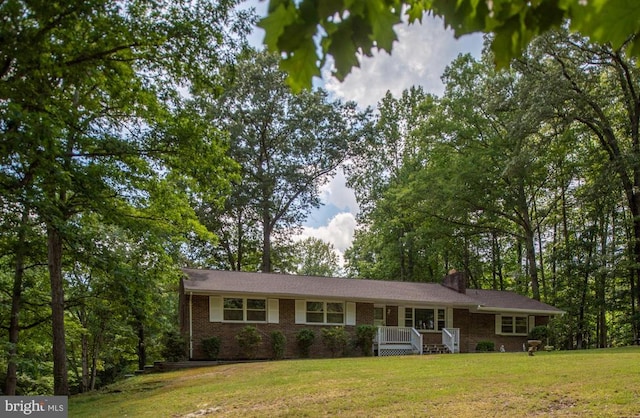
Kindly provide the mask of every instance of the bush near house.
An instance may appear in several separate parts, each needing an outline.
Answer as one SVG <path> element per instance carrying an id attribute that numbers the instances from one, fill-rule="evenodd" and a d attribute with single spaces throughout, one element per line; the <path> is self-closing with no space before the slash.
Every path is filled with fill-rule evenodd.
<path id="1" fill-rule="evenodd" d="M 547 326 L 537 326 L 533 328 L 532 328 L 529 334 L 529 339 L 542 341 L 546 343 L 549 334 L 549 330 Z"/>
<path id="2" fill-rule="evenodd" d="M 240 350 L 240 355 L 249 359 L 254 359 L 258 348 L 262 342 L 262 337 L 259 333 L 256 327 L 252 326 L 246 326 L 236 335 L 236 339 L 238 343 Z"/>
<path id="3" fill-rule="evenodd" d="M 348 341 L 348 336 L 346 331 L 344 327 L 336 326 L 337 327 L 325 328 L 322 329 L 322 340 L 325 346 L 328 348 L 332 355 L 332 357 L 336 357 L 341 355 L 345 355 L 347 347 Z"/>
<path id="4" fill-rule="evenodd" d="M 167 331 L 164 335 L 162 340 L 163 346 L 161 354 L 166 361 L 172 362 L 184 360 L 187 358 L 186 349 L 186 343 L 185 339 L 181 336 L 179 332 L 175 331 Z"/>
<path id="5" fill-rule="evenodd" d="M 277 330 L 272 332 L 270 336 L 271 336 L 272 348 L 273 359 L 276 360 L 283 359 L 284 357 L 286 346 L 286 337 L 281 331 Z"/>
<path id="6" fill-rule="evenodd" d="M 478 352 L 491 352 L 495 351 L 495 346 L 494 342 L 488 341 L 481 341 L 477 343 L 475 351 Z"/>
<path id="7" fill-rule="evenodd" d="M 208 360 L 217 360 L 220 351 L 221 343 L 221 338 L 215 336 L 212 337 L 208 338 L 202 340 L 202 344 L 203 350 Z"/>
<path id="8" fill-rule="evenodd" d="M 315 334 L 312 330 L 304 328 L 296 333 L 296 341 L 298 349 L 300 356 L 304 358 L 308 358 L 310 354 L 310 348 L 313 343 L 315 339 Z"/>
<path id="9" fill-rule="evenodd" d="M 370 325 L 358 325 L 356 328 L 356 339 L 355 343 L 356 347 L 360 348 L 362 355 L 367 356 L 373 356 L 373 342 L 375 338 L 377 331 L 377 327 Z"/>

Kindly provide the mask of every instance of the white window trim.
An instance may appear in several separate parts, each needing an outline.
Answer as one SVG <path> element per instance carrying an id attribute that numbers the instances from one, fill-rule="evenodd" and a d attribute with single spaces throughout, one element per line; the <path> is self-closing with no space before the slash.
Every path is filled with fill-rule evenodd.
<path id="1" fill-rule="evenodd" d="M 304 300 L 295 300 L 295 324 L 314 325 L 324 326 L 329 325 L 334 325 L 338 326 L 343 325 L 356 325 L 356 306 L 355 302 L 350 302 L 331 300 L 309 299 Z M 323 322 L 307 322 L 307 302 L 314 302 L 323 303 Z M 327 303 L 339 303 L 343 305 L 343 322 L 339 323 L 327 322 Z"/>
<path id="2" fill-rule="evenodd" d="M 262 296 L 228 295 L 221 296 L 209 296 L 209 318 L 210 322 L 237 323 L 279 323 L 279 303 L 278 299 L 270 299 Z M 243 320 L 224 320 L 224 299 L 243 299 Z M 247 299 L 264 300 L 265 302 L 265 321 L 247 320 Z"/>
<path id="3" fill-rule="evenodd" d="M 495 331 L 496 335 L 511 336 L 527 336 L 532 327 L 531 326 L 531 317 L 528 315 L 522 315 L 512 314 L 508 315 L 496 314 L 495 317 Z M 527 328 L 526 332 L 522 333 L 516 333 L 515 319 L 516 317 L 525 318 L 526 320 Z M 513 332 L 502 332 L 502 318 L 504 317 L 512 318 Z"/>

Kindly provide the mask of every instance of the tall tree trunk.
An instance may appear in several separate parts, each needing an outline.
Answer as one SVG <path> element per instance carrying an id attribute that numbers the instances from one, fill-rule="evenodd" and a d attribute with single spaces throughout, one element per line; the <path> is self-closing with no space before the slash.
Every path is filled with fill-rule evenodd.
<path id="1" fill-rule="evenodd" d="M 141 318 L 136 318 L 136 322 L 138 341 L 137 349 L 138 361 L 138 369 L 143 371 L 146 364 L 146 350 L 145 331 L 144 324 Z"/>
<path id="2" fill-rule="evenodd" d="M 608 226 L 607 217 L 603 215 L 601 223 L 600 236 L 601 241 L 600 248 L 601 258 L 603 261 L 603 268 L 598 269 L 596 287 L 596 297 L 598 309 L 597 326 L 598 348 L 605 348 L 607 345 L 607 332 L 606 309 L 606 280 L 608 268 L 608 237 L 607 232 Z"/>
<path id="3" fill-rule="evenodd" d="M 548 301 L 548 292 L 547 285 L 544 272 L 543 245 L 542 233 L 540 227 L 537 228 L 537 240 L 539 259 L 539 280 L 542 287 L 542 294 L 545 301 Z M 537 205 L 534 199 L 533 206 L 535 215 L 537 220 L 538 215 L 537 210 Z"/>
<path id="4" fill-rule="evenodd" d="M 27 226 L 29 209 L 25 206 L 23 212 L 18 234 L 15 252 L 15 263 L 14 280 L 12 292 L 12 302 L 9 326 L 9 346 L 7 358 L 7 373 L 5 383 L 5 394 L 13 397 L 16 393 L 17 385 L 17 355 L 20 327 L 20 323 L 19 319 L 22 302 L 22 291 L 24 272 L 24 267 L 26 247 L 26 230 Z"/>
<path id="5" fill-rule="evenodd" d="M 582 287 L 581 289 L 579 311 L 577 335 L 576 336 L 577 348 L 580 349 L 587 348 L 585 345 L 584 337 L 587 331 L 587 327 L 585 315 L 589 282 L 589 278 L 592 269 L 594 248 L 595 244 L 595 231 L 596 227 L 592 227 L 592 231 L 589 232 L 590 236 L 589 235 L 587 258 L 585 264 Z"/>
<path id="6" fill-rule="evenodd" d="M 272 273 L 271 256 L 271 243 L 270 239 L 271 235 L 271 227 L 270 218 L 267 210 L 263 215 L 263 251 L 262 256 L 261 271 L 264 273 Z"/>
<path id="7" fill-rule="evenodd" d="M 59 231 L 53 225 L 49 225 L 47 229 L 48 241 L 48 264 L 51 287 L 52 332 L 53 340 L 53 363 L 54 395 L 69 395 L 69 388 L 68 384 L 65 334 L 64 319 L 64 293 L 62 271 L 62 261 L 63 245 L 62 238 Z"/>
<path id="8" fill-rule="evenodd" d="M 535 231 L 532 225 L 531 217 L 529 213 L 529 208 L 526 197 L 524 185 L 521 178 L 519 181 L 517 195 L 517 211 L 522 229 L 524 234 L 525 246 L 527 262 L 527 272 L 533 295 L 533 299 L 540 301 L 540 294 L 536 259 L 535 240 Z"/>

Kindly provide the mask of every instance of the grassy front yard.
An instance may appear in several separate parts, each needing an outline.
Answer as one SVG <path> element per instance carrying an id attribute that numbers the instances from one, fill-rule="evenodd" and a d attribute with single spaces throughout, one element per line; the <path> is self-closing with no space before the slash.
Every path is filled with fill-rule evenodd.
<path id="1" fill-rule="evenodd" d="M 640 417 L 640 347 L 617 349 L 543 353 L 530 357 L 523 353 L 500 353 L 319 360 L 296 360 L 219 366 L 135 377 L 98 392 L 70 398 L 69 417 L 175 417 L 205 411 L 213 416 L 289 416 L 293 417 L 332 416 L 508 417 L 513 416 Z"/>

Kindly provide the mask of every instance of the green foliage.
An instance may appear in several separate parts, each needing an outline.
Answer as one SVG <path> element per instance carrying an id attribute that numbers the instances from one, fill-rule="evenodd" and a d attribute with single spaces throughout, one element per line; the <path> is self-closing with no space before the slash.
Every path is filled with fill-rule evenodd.
<path id="1" fill-rule="evenodd" d="M 266 32 L 264 43 L 270 51 L 276 51 L 286 54 L 281 67 L 288 70 L 290 82 L 294 89 L 310 88 L 312 76 L 318 76 L 320 67 L 324 65 L 329 55 L 335 62 L 335 76 L 342 81 L 353 67 L 359 67 L 357 55 L 371 56 L 374 49 L 391 52 L 392 45 L 397 39 L 393 26 L 401 22 L 401 13 L 405 13 L 408 23 L 421 21 L 424 15 L 442 16 L 447 27 L 453 29 L 456 37 L 475 32 L 493 33 L 491 44 L 497 64 L 504 68 L 513 57 L 518 57 L 536 35 L 570 22 L 571 28 L 603 44 L 611 43 L 615 49 L 625 47 L 635 56 L 640 55 L 640 40 L 632 36 L 640 31 L 640 6 L 627 0 L 600 0 L 594 1 L 572 0 L 541 0 L 533 2 L 515 2 L 511 0 L 461 0 L 454 2 L 447 0 L 420 1 L 408 0 L 338 0 L 326 2 L 278 0 L 270 2 L 269 14 L 258 23 Z M 319 37 L 320 48 L 315 48 L 314 37 Z"/>
<path id="2" fill-rule="evenodd" d="M 333 245 L 314 237 L 310 237 L 296 244 L 296 257 L 298 262 L 298 266 L 296 274 L 303 275 L 326 277 L 337 277 L 340 273 L 340 268 L 337 254 Z"/>
<path id="3" fill-rule="evenodd" d="M 529 338 L 535 340 L 539 340 L 546 344 L 547 340 L 549 336 L 549 328 L 546 326 L 537 326 L 533 328 L 532 328 L 529 333 Z"/>
<path id="4" fill-rule="evenodd" d="M 476 353 L 477 352 L 491 352 L 495 351 L 495 346 L 494 342 L 490 341 L 481 341 L 479 342 L 478 342 L 475 348 Z"/>
<path id="5" fill-rule="evenodd" d="M 308 358 L 310 354 L 310 349 L 314 341 L 316 336 L 313 330 L 305 328 L 300 330 L 296 333 L 296 342 L 297 346 L 300 356 L 304 358 Z"/>
<path id="6" fill-rule="evenodd" d="M 208 360 L 217 360 L 220 351 L 221 345 L 221 337 L 213 336 L 202 340 L 202 344 L 203 350 Z"/>
<path id="7" fill-rule="evenodd" d="M 182 86 L 212 86 L 219 63 L 237 48 L 236 35 L 245 35 L 251 20 L 244 12 L 237 22 L 232 13 L 235 1 L 215 2 L 197 0 L 186 4 L 132 0 L 122 4 L 89 0 L 84 2 L 34 3 L 13 1 L 0 3 L 0 13 L 9 24 L 0 25 L 3 67 L 0 88 L 1 151 L 0 156 L 0 193 L 2 200 L 0 223 L 2 253 L 16 259 L 2 268 L 2 276 L 16 277 L 13 298 L 19 305 L 2 318 L 19 317 L 21 322 L 10 327 L 20 331 L 18 352 L 32 347 L 24 330 L 37 326 L 28 306 L 37 306 L 53 322 L 53 350 L 55 394 L 69 394 L 67 363 L 82 392 L 93 386 L 103 371 L 116 370 L 109 378 L 128 367 L 128 353 L 136 352 L 139 364 L 160 355 L 160 334 L 169 327 L 164 321 L 172 312 L 165 291 L 166 280 L 171 275 L 170 258 L 175 257 L 185 236 L 198 235 L 213 238 L 197 221 L 191 202 L 206 194 L 221 199 L 235 165 L 225 154 L 225 136 L 214 126 L 184 108 Z M 24 267 L 50 265 L 50 300 L 33 297 L 32 288 L 48 275 L 34 280 Z M 104 301 L 108 302 L 115 321 L 104 314 Z M 7 238 L 22 244 L 5 246 Z M 89 343 L 93 350 L 82 350 Z M 48 314 L 43 306 L 53 307 Z"/>
<path id="8" fill-rule="evenodd" d="M 364 356 L 373 356 L 373 342 L 376 336 L 377 332 L 377 327 L 370 325 L 363 324 L 356 327 L 356 341 L 355 343 L 356 347 L 360 348 L 361 352 Z"/>
<path id="9" fill-rule="evenodd" d="M 255 359 L 257 350 L 262 342 L 262 337 L 259 332 L 255 326 L 245 326 L 236 336 L 236 340 L 238 343 L 241 355 L 249 359 Z"/>
<path id="10" fill-rule="evenodd" d="M 263 272 L 292 271 L 289 260 L 281 256 L 277 261 L 276 246 L 271 237 L 277 235 L 284 248 L 296 227 L 302 224 L 310 210 L 320 204 L 319 188 L 350 155 L 353 144 L 360 140 L 364 126 L 368 123 L 369 113 L 359 112 L 354 104 L 331 100 L 327 92 L 321 89 L 294 94 L 284 81 L 286 76 L 278 67 L 279 57 L 273 54 L 248 50 L 234 63 L 226 68 L 223 74 L 227 81 L 224 94 L 213 94 L 210 90 L 198 91 L 192 104 L 217 126 L 228 131 L 230 140 L 228 153 L 241 167 L 242 176 L 223 207 L 217 208 L 204 199 L 199 205 L 200 218 L 210 231 L 222 238 L 216 256 L 210 261 L 235 270 L 249 269 L 256 270 L 255 259 L 258 254 L 262 259 L 258 269 Z"/>
<path id="11" fill-rule="evenodd" d="M 322 340 L 324 345 L 328 348 L 331 353 L 333 357 L 341 356 L 346 354 L 348 343 L 348 335 L 344 327 L 336 326 L 337 327 L 323 328 L 321 334 Z"/>
<path id="12" fill-rule="evenodd" d="M 283 359 L 285 355 L 286 345 L 286 336 L 281 331 L 277 330 L 270 334 L 272 346 L 272 351 L 273 359 L 278 360 Z"/>

